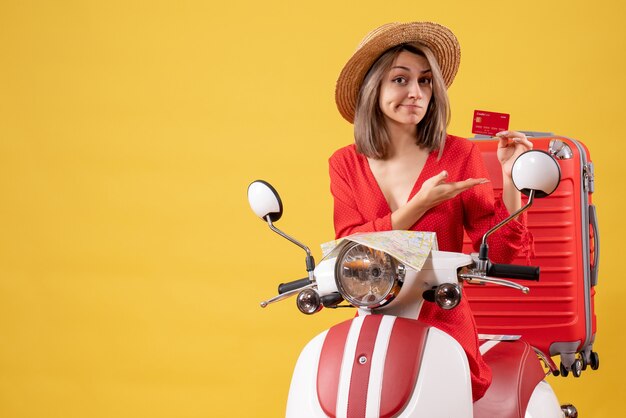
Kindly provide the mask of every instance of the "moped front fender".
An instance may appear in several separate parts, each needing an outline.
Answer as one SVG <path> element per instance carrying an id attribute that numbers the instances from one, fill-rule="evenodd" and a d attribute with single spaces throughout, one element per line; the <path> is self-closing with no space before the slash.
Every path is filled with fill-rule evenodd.
<path id="1" fill-rule="evenodd" d="M 295 367 L 290 389 L 286 416 L 291 418 L 364 416 L 369 417 L 400 417 L 407 418 L 420 416 L 439 417 L 472 417 L 472 402 L 469 366 L 463 349 L 457 341 L 437 328 L 427 326 L 419 321 L 384 315 L 367 315 L 353 318 L 325 331 L 309 342 L 302 352 Z"/>

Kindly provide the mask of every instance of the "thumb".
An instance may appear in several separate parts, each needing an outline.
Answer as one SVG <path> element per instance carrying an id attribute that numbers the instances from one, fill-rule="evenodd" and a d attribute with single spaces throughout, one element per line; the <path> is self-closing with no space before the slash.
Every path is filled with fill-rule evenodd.
<path id="1" fill-rule="evenodd" d="M 439 173 L 427 179 L 425 182 L 433 186 L 435 186 L 445 182 L 445 181 L 448 176 L 448 171 L 444 170 Z"/>

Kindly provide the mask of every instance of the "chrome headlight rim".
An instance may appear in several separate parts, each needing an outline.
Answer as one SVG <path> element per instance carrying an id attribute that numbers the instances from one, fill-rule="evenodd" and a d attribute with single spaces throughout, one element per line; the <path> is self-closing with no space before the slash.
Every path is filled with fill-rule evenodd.
<path id="1" fill-rule="evenodd" d="M 345 300 L 352 305 L 359 308 L 374 309 L 384 306 L 393 300 L 398 294 L 402 286 L 406 269 L 402 263 L 387 253 L 356 242 L 349 242 L 342 248 L 337 257 L 337 261 L 335 265 L 335 280 L 337 288 Z M 342 273 L 348 253 L 357 247 L 361 247 L 365 250 L 374 253 L 383 254 L 387 261 L 391 264 L 393 271 L 393 276 L 387 290 L 383 292 L 380 296 L 371 301 L 363 301 L 352 294 L 344 285 L 342 281 Z M 377 267 L 371 267 L 372 270 Z"/>

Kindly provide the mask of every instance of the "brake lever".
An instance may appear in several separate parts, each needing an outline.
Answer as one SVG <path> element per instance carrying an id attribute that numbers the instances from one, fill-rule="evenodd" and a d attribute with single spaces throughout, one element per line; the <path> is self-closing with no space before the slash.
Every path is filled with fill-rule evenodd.
<path id="1" fill-rule="evenodd" d="M 263 308 L 267 307 L 268 305 L 288 298 L 292 296 L 296 295 L 305 289 L 316 287 L 316 283 L 311 283 L 311 284 L 292 290 L 278 295 L 268 300 L 260 302 L 260 306 Z"/>
<path id="2" fill-rule="evenodd" d="M 457 276 L 461 279 L 465 281 L 469 284 L 482 284 L 489 283 L 511 288 L 522 291 L 524 294 L 528 294 L 530 290 L 528 287 L 519 284 L 508 280 L 490 277 L 474 274 L 462 273 Z"/>

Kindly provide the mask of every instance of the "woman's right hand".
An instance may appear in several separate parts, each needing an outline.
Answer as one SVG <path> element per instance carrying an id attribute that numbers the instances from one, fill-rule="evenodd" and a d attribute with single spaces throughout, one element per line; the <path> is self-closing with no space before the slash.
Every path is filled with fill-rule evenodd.
<path id="1" fill-rule="evenodd" d="M 445 182 L 449 174 L 445 170 L 440 173 L 426 180 L 423 184 L 421 188 L 411 200 L 416 200 L 419 205 L 426 210 L 430 209 L 470 188 L 480 184 L 484 184 L 490 180 L 483 178 L 474 179 L 472 178 L 462 181 L 454 182 Z"/>

